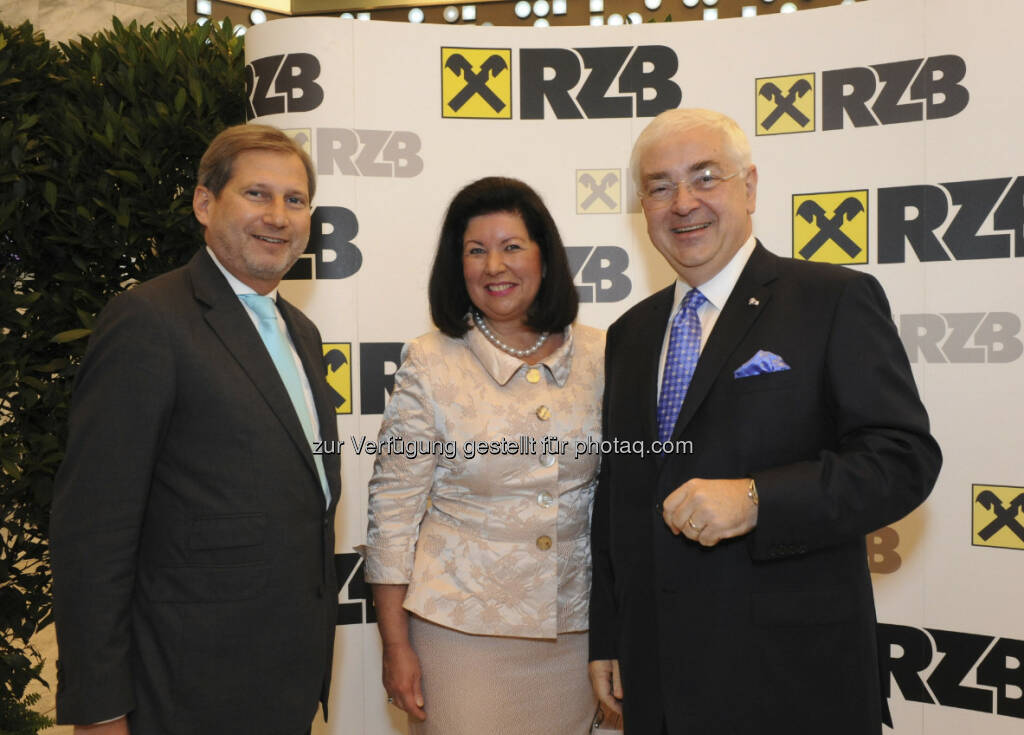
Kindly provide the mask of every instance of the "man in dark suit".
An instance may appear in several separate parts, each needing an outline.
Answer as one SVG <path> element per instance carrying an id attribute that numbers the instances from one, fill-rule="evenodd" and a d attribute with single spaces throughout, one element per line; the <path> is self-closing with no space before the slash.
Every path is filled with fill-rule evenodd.
<path id="1" fill-rule="evenodd" d="M 610 709 L 622 708 L 628 735 L 864 734 L 881 732 L 881 700 L 873 602 L 864 535 L 907 514 L 929 494 L 942 462 L 883 292 L 875 279 L 858 271 L 776 257 L 751 235 L 757 180 L 746 137 L 732 119 L 707 110 L 672 110 L 654 119 L 635 144 L 631 165 L 652 242 L 678 274 L 677 283 L 637 304 L 611 326 L 607 336 L 604 439 L 643 443 L 648 454 L 605 454 L 593 514 L 594 578 L 591 607 L 591 674 L 598 696 Z"/>
<path id="2" fill-rule="evenodd" d="M 207 244 L 185 266 L 118 295 L 101 313 L 75 384 L 67 454 L 58 476 L 52 513 L 51 542 L 58 646 L 57 719 L 89 733 L 299 735 L 308 732 L 319 701 L 326 708 L 338 596 L 334 567 L 333 516 L 341 485 L 337 455 L 315 456 L 313 441 L 336 439 L 336 423 L 325 381 L 321 337 L 310 320 L 276 294 L 278 283 L 307 245 L 315 174 L 308 156 L 278 129 L 254 125 L 229 128 L 216 137 L 201 160 L 193 205 Z"/>

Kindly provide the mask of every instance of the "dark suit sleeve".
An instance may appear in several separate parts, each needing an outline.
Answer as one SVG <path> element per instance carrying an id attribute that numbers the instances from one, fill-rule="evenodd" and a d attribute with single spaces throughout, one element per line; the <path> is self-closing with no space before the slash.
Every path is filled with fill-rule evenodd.
<path id="1" fill-rule="evenodd" d="M 59 648 L 57 714 L 60 722 L 85 724 L 119 716 L 134 709 L 131 662 L 131 608 L 141 524 L 157 454 L 174 399 L 173 358 L 159 318 L 147 302 L 129 292 L 114 299 L 99 318 L 86 355 L 76 377 L 66 454 L 56 479 L 51 521 L 51 552 L 54 581 L 54 611 Z"/>
<path id="2" fill-rule="evenodd" d="M 761 500 L 757 527 L 751 538 L 754 558 L 767 558 L 803 553 L 861 537 L 906 515 L 924 500 L 934 484 L 941 462 L 940 448 L 929 433 L 929 420 L 917 392 L 907 357 L 891 319 L 888 302 L 880 285 L 872 276 L 861 274 L 846 280 L 834 312 L 823 367 L 824 394 L 834 433 L 816 459 L 754 471 Z"/>
<path id="3" fill-rule="evenodd" d="M 609 509 L 611 482 L 610 462 L 605 459 L 601 462 L 592 516 L 591 545 L 593 568 L 589 615 L 589 660 L 604 660 L 617 658 L 616 645 L 618 625 L 618 616 L 614 593 L 614 574 L 610 554 L 610 527 L 611 521 Z M 613 354 L 613 332 L 609 331 L 606 339 L 605 362 L 605 384 L 602 406 L 608 408 L 609 387 L 613 381 L 609 373 L 609 356 Z M 607 411 L 602 418 L 602 438 L 609 436 L 607 425 Z"/>

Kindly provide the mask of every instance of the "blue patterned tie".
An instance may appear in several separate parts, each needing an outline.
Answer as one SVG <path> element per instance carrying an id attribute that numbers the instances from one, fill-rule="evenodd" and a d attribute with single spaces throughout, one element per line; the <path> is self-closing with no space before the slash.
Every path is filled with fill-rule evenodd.
<path id="1" fill-rule="evenodd" d="M 668 441 L 671 436 L 680 410 L 689 386 L 700 353 L 701 327 L 697 311 L 707 300 L 698 289 L 691 289 L 682 300 L 681 306 L 673 320 L 657 409 L 659 439 L 663 442 Z"/>
<path id="2" fill-rule="evenodd" d="M 312 422 L 299 375 L 287 337 L 278 320 L 276 305 L 272 298 L 253 293 L 240 295 L 241 299 L 254 311 L 258 318 L 258 331 L 283 382 L 303 429 L 311 451 L 315 439 Z M 329 505 L 330 493 L 321 455 L 315 453 L 313 456 L 325 498 Z"/>

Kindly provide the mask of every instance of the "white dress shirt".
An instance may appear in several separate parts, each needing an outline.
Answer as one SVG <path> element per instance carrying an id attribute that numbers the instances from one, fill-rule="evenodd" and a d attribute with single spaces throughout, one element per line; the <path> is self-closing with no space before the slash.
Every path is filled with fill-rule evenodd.
<path id="1" fill-rule="evenodd" d="M 752 234 L 722 270 L 705 283 L 698 287 L 706 300 L 698 309 L 698 316 L 701 326 L 700 350 L 702 352 L 722 310 L 737 282 L 756 244 L 756 239 Z M 659 363 L 658 380 L 658 395 L 660 396 L 661 386 L 673 321 L 686 294 L 691 290 L 691 286 L 681 279 L 677 278 L 673 304 L 665 330 Z"/>

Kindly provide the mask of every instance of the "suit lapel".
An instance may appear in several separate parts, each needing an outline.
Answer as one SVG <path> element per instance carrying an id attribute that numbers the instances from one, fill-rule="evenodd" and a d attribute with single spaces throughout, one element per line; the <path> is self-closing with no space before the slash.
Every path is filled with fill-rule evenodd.
<path id="1" fill-rule="evenodd" d="M 678 438 L 697 411 L 721 372 L 726 361 L 765 309 L 772 295 L 770 284 L 776 277 L 775 257 L 758 242 L 729 297 L 700 356 L 673 432 L 673 438 Z"/>
<path id="2" fill-rule="evenodd" d="M 333 402 L 328 392 L 326 382 L 322 343 L 315 331 L 309 328 L 306 322 L 299 318 L 301 312 L 278 294 L 278 304 L 294 343 L 311 389 L 314 405 L 317 415 L 321 439 L 330 439 L 335 437 L 333 428 L 336 424 L 336 417 L 333 408 Z M 337 500 L 340 490 L 338 482 L 339 476 L 338 455 L 335 451 L 322 455 L 332 499 Z"/>
<path id="3" fill-rule="evenodd" d="M 204 248 L 201 248 L 188 265 L 196 299 L 208 307 L 204 316 L 206 321 L 251 380 L 282 424 L 319 484 L 319 477 L 310 447 L 291 400 L 264 344 L 244 307 Z M 303 362 L 309 375 L 309 369 L 304 357 Z M 310 379 L 311 386 L 316 381 Z"/>

